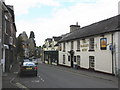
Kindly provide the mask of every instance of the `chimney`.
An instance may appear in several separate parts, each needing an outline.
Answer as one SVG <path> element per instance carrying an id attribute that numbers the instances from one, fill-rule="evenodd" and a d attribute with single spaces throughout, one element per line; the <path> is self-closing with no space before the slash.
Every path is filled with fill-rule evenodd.
<path id="1" fill-rule="evenodd" d="M 80 29 L 80 24 L 79 26 L 77 21 L 76 24 L 77 25 L 70 25 L 70 32 L 72 32 L 76 30 Z"/>

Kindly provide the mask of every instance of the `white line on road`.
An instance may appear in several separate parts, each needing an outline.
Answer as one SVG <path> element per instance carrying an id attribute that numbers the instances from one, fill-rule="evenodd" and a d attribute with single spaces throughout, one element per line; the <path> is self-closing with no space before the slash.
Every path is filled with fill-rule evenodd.
<path id="1" fill-rule="evenodd" d="M 44 81 L 41 77 L 41 81 L 44 82 Z"/>
<path id="2" fill-rule="evenodd" d="M 10 81 L 11 85 L 12 83 L 12 81 L 16 78 L 12 78 Z"/>
<path id="3" fill-rule="evenodd" d="M 40 81 L 44 82 L 44 80 L 45 79 L 41 78 L 41 76 L 37 76 L 42 80 Z"/>
<path id="4" fill-rule="evenodd" d="M 26 90 L 30 90 L 28 88 L 21 84 L 17 82 L 16 84 L 18 88 L 24 88 Z"/>

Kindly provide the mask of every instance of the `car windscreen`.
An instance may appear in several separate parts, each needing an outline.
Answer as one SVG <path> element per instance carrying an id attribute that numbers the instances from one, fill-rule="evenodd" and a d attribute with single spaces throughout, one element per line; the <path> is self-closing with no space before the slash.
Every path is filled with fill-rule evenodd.
<path id="1" fill-rule="evenodd" d="M 24 59 L 23 61 L 27 61 L 26 62 L 31 60 L 27 59 Z"/>

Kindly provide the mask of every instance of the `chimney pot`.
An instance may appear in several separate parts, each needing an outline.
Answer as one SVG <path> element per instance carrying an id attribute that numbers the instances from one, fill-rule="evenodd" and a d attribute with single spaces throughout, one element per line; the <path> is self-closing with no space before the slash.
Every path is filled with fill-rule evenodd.
<path id="1" fill-rule="evenodd" d="M 77 21 L 76 24 L 77 25 L 70 25 L 70 32 L 72 32 L 76 30 L 80 29 L 80 24 L 79 26 Z"/>

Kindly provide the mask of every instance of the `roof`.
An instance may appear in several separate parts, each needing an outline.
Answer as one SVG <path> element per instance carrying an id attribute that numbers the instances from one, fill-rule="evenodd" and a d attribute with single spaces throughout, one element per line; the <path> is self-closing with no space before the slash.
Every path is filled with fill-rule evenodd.
<path id="1" fill-rule="evenodd" d="M 87 37 L 97 35 L 103 34 L 111 32 L 120 31 L 119 27 L 120 29 L 120 15 L 116 15 L 118 16 L 115 16 L 111 18 L 105 20 L 95 23 L 92 24 L 81 28 L 80 29 L 70 33 L 66 34 L 59 42 L 63 42 L 73 40 Z"/>
<path id="2" fill-rule="evenodd" d="M 52 39 L 53 38 L 48 38 L 44 40 L 46 41 L 50 41 L 51 43 Z"/>
<path id="3" fill-rule="evenodd" d="M 54 41 L 59 41 L 62 37 L 61 36 L 57 37 L 54 36 L 53 39 L 54 37 Z"/>

